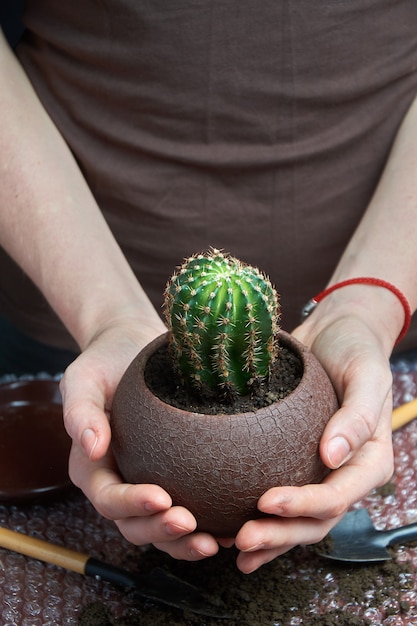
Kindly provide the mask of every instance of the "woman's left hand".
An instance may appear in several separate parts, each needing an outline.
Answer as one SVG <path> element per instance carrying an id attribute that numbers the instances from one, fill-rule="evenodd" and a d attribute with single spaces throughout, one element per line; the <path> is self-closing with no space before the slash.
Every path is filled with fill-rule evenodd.
<path id="1" fill-rule="evenodd" d="M 342 406 L 328 423 L 320 443 L 320 452 L 323 462 L 333 470 L 322 483 L 300 487 L 277 487 L 269 490 L 259 499 L 258 508 L 263 512 L 275 516 L 247 522 L 238 533 L 235 542 L 239 550 L 238 567 L 247 574 L 297 545 L 318 543 L 343 516 L 353 504 L 365 496 L 371 489 L 384 484 L 391 478 L 393 471 L 393 456 L 391 430 L 392 402 L 392 378 L 386 346 L 375 331 L 375 326 L 354 311 L 352 315 L 344 315 L 327 322 L 315 312 L 304 324 L 296 329 L 293 334 L 311 348 L 330 376 Z"/>

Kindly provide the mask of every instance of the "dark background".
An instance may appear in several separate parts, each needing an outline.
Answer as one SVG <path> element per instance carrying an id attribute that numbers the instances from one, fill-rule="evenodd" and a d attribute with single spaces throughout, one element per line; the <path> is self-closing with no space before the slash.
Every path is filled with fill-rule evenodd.
<path id="1" fill-rule="evenodd" d="M 24 6 L 24 0 L 0 0 L 0 25 L 8 40 L 11 46 L 15 46 L 21 36 L 23 29 L 21 18 Z"/>

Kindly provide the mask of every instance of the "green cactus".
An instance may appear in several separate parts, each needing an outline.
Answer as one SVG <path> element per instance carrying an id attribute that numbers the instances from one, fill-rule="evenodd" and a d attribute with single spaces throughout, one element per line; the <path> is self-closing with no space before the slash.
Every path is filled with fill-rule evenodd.
<path id="1" fill-rule="evenodd" d="M 279 313 L 278 297 L 268 278 L 257 269 L 215 249 L 189 257 L 166 285 L 164 310 L 170 332 L 170 343 L 175 366 L 185 382 L 190 382 L 198 387 L 202 385 L 216 392 L 247 394 L 255 382 L 267 379 L 277 354 L 277 340 Z"/>

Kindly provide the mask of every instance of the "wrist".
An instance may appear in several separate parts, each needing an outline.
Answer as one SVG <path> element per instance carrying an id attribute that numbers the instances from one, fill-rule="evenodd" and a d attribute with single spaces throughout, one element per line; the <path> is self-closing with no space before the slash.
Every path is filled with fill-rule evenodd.
<path id="1" fill-rule="evenodd" d="M 394 285 L 382 279 L 371 277 L 358 277 L 344 280 L 332 284 L 311 299 L 303 308 L 301 312 L 301 316 L 302 320 L 306 319 L 314 310 L 319 303 L 336 291 L 355 285 L 362 285 L 378 287 L 387 290 L 397 298 L 403 309 L 404 319 L 403 325 L 396 341 L 396 346 L 404 338 L 409 328 L 412 314 L 410 305 L 404 294 Z"/>
<path id="2" fill-rule="evenodd" d="M 411 308 L 404 294 L 394 285 L 383 280 L 365 277 L 360 277 L 332 284 L 324 290 L 312 298 L 303 309 L 303 317 L 306 325 L 324 326 L 333 321 L 350 316 L 360 319 L 380 338 L 389 354 L 391 353 L 393 346 L 400 342 L 407 332 L 411 317 Z"/>
<path id="3" fill-rule="evenodd" d="M 145 345 L 157 336 L 166 331 L 166 326 L 147 296 L 137 282 L 133 293 L 114 295 L 109 301 L 106 297 L 94 298 L 94 307 L 88 308 L 76 320 L 76 326 L 75 337 L 82 351 L 94 342 L 97 337 L 109 330 L 120 330 L 135 343 L 139 342 L 140 346 Z"/>

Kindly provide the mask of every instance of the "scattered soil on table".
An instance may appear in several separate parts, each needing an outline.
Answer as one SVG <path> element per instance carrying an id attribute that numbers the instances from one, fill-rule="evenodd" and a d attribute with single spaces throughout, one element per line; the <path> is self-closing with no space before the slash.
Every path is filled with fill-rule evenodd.
<path id="1" fill-rule="evenodd" d="M 259 409 L 285 397 L 298 386 L 302 376 L 303 368 L 301 361 L 297 355 L 283 346 L 281 347 L 269 380 L 256 386 L 248 396 L 230 395 L 220 398 L 207 391 L 190 389 L 181 383 L 173 369 L 167 346 L 163 346 L 150 357 L 145 369 L 145 381 L 154 394 L 166 403 L 181 409 L 199 413 L 212 414 L 227 414 L 242 413 Z"/>
<path id="2" fill-rule="evenodd" d="M 172 573 L 195 585 L 223 610 L 232 616 L 226 620 L 198 615 L 145 601 L 138 597 L 134 607 L 130 609 L 122 616 L 116 617 L 109 608 L 98 602 L 84 607 L 80 619 L 80 626 L 194 626 L 285 626 L 295 624 L 329 626 L 364 626 L 371 623 L 360 611 L 370 607 L 383 608 L 386 617 L 406 615 L 411 606 L 402 599 L 402 592 L 413 589 L 414 580 L 410 565 L 391 561 L 376 565 L 352 565 L 332 563 L 317 556 L 312 548 L 300 547 L 281 557 L 250 575 L 244 575 L 237 570 L 235 563 L 236 553 L 234 549 L 223 550 L 214 558 L 195 563 L 174 560 L 154 549 L 146 550 L 140 558 L 135 557 L 127 558 L 126 566 L 132 570 L 139 565 L 143 573 L 156 566 L 167 568 Z"/>

